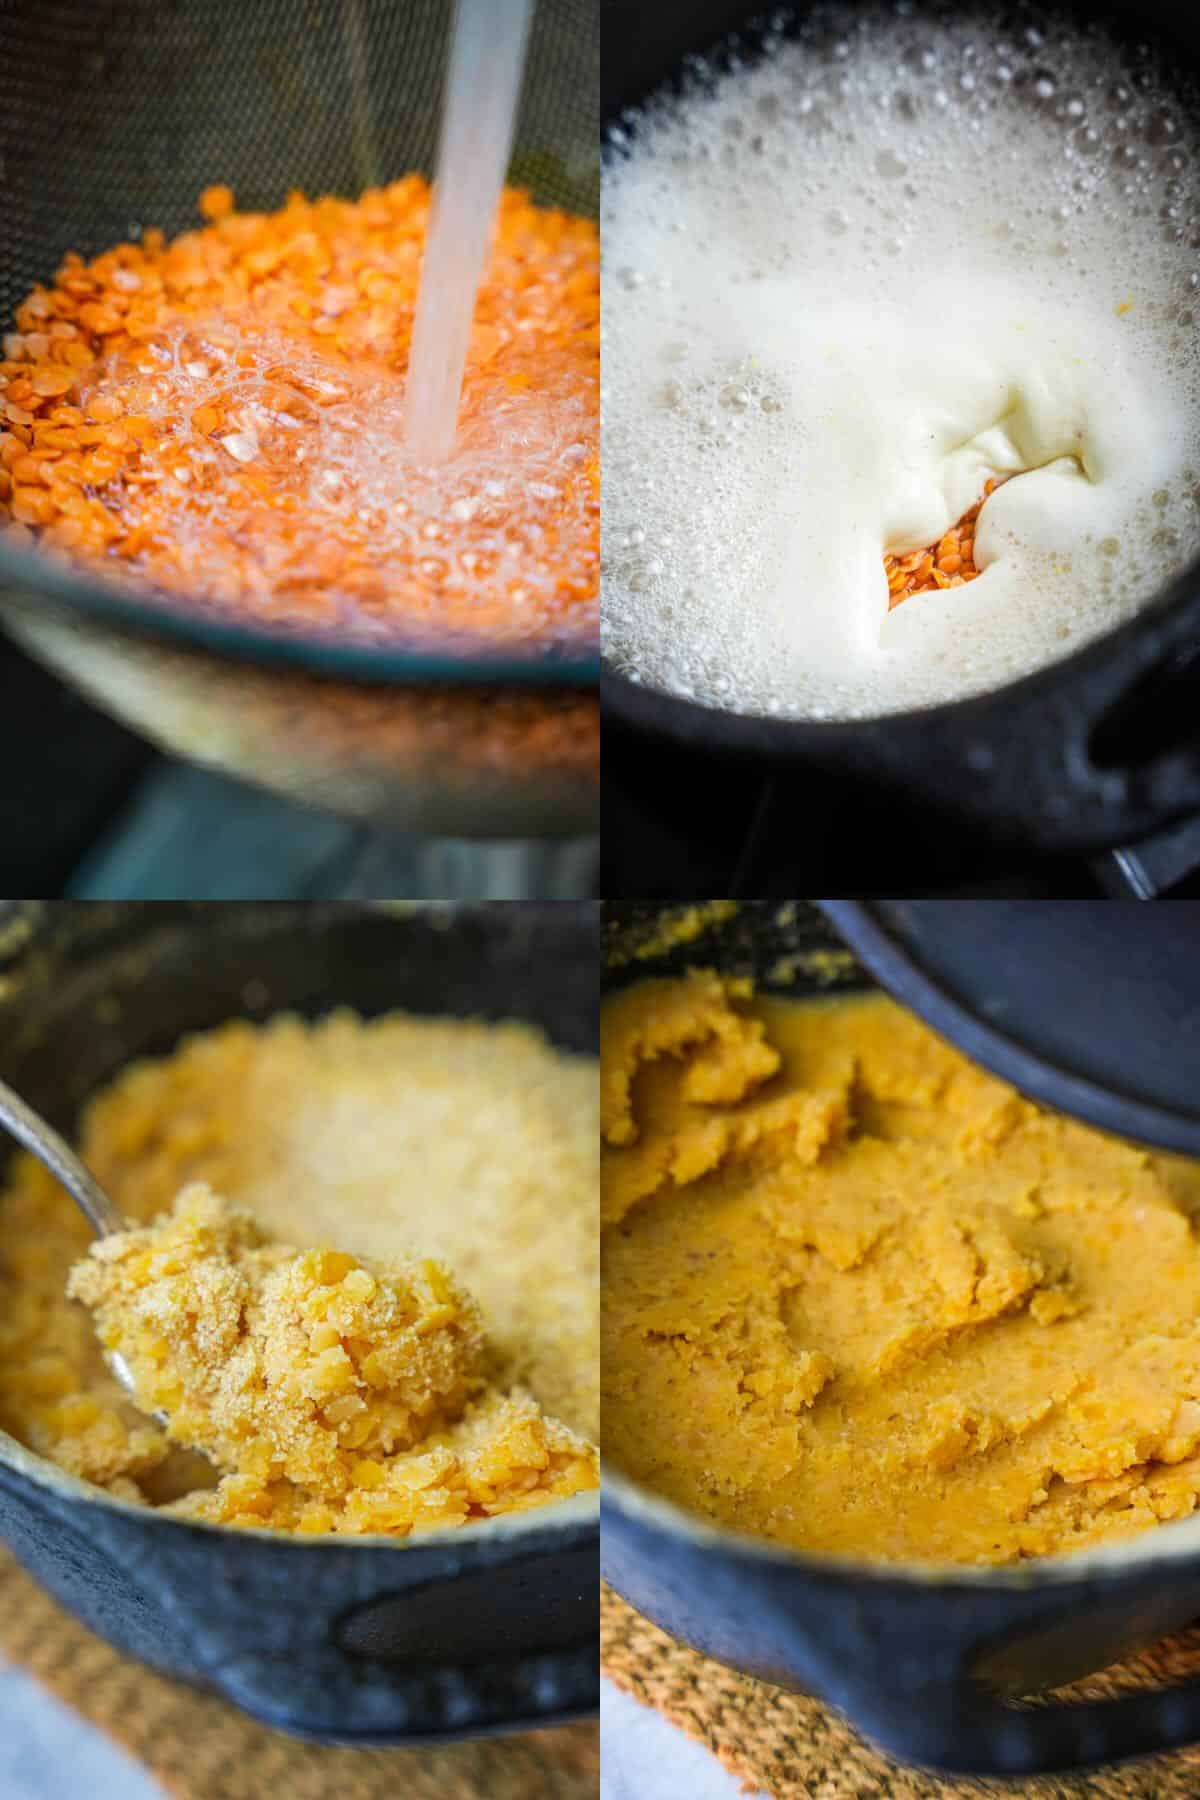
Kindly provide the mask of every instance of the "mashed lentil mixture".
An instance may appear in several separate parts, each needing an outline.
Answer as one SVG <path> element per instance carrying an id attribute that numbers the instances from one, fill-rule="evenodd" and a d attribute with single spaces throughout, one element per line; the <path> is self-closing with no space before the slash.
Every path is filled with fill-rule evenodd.
<path id="1" fill-rule="evenodd" d="M 602 1355 L 606 1448 L 616 1465 L 683 1506 L 726 1524 L 796 1546 L 888 1559 L 1003 1563 L 1113 1540 L 1194 1511 L 1200 1486 L 1200 1167 L 1129 1145 L 1039 1107 L 964 1059 L 888 998 L 870 995 L 804 1002 L 753 995 L 747 984 L 697 972 L 684 980 L 642 982 L 607 1002 L 602 1033 Z"/>
<path id="2" fill-rule="evenodd" d="M 413 174 L 352 201 L 292 194 L 278 213 L 237 212 L 230 189 L 215 185 L 200 198 L 206 225 L 168 241 L 155 229 L 87 261 L 75 253 L 19 306 L 0 361 L 0 523 L 76 560 L 264 620 L 347 627 L 377 635 L 426 627 L 492 639 L 591 639 L 597 629 L 599 534 L 599 238 L 594 221 L 533 205 L 525 192 L 506 189 L 476 306 L 454 455 L 436 470 L 418 467 L 404 452 L 404 394 L 431 188 Z"/>
<path id="3" fill-rule="evenodd" d="M 133 1066 L 89 1107 L 81 1152 L 128 1219 L 154 1222 L 96 1244 L 68 1198 L 32 1158 L 20 1157 L 0 1201 L 0 1425 L 58 1463 L 120 1495 L 209 1521 L 303 1531 L 406 1533 L 525 1508 L 596 1485 L 595 1063 L 556 1051 L 525 1025 L 334 1015 L 314 1026 L 285 1015 L 258 1029 L 239 1022 L 188 1040 L 167 1060 Z M 144 1414 L 129 1404 L 102 1359 L 100 1343 L 125 1355 Z M 145 1415 L 162 1410 L 171 1436 Z"/>

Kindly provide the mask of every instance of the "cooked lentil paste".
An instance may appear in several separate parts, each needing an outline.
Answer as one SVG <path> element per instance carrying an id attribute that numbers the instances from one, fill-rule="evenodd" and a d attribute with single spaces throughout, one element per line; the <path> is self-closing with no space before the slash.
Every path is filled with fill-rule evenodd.
<path id="1" fill-rule="evenodd" d="M 156 1223 L 95 1245 L 74 1206 L 33 1158 L 19 1157 L 0 1199 L 0 1425 L 41 1453 L 117 1494 L 211 1521 L 305 1531 L 394 1533 L 515 1511 L 595 1485 L 596 1385 L 595 1062 L 554 1050 L 531 1027 L 393 1016 L 367 1023 L 343 1012 L 312 1026 L 285 1015 L 258 1029 L 239 1021 L 186 1041 L 169 1059 L 133 1066 L 90 1105 L 80 1151 L 127 1219 Z M 100 1341 L 126 1355 L 145 1414 L 130 1405 L 101 1358 Z M 166 1413 L 174 1444 L 147 1413 Z"/>
<path id="2" fill-rule="evenodd" d="M 696 972 L 684 980 L 636 984 L 606 1003 L 602 1041 L 602 1361 L 605 1446 L 615 1465 L 695 1513 L 792 1546 L 877 1558 L 999 1564 L 1118 1539 L 1194 1511 L 1200 1489 L 1200 1167 L 1127 1144 L 1037 1106 L 968 1061 L 885 996 L 802 1001 L 754 996 L 746 984 Z"/>

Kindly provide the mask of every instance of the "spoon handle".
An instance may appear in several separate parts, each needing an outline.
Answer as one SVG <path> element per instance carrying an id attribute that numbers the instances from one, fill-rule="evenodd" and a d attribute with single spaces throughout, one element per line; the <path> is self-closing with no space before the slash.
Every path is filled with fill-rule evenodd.
<path id="1" fill-rule="evenodd" d="M 89 1220 L 98 1237 L 120 1231 L 125 1228 L 111 1201 L 64 1139 L 4 1083 L 0 1081 L 0 1123 L 60 1181 Z"/>

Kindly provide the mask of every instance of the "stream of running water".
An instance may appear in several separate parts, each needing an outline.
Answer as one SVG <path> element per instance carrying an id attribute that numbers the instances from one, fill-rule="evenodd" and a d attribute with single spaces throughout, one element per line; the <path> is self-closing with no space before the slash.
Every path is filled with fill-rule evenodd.
<path id="1" fill-rule="evenodd" d="M 473 314 L 492 227 L 511 152 L 533 0 L 457 0 L 453 40 L 444 99 L 434 196 L 410 354 L 406 407 L 406 442 L 411 457 L 424 464 L 446 459 L 453 447 Z"/>

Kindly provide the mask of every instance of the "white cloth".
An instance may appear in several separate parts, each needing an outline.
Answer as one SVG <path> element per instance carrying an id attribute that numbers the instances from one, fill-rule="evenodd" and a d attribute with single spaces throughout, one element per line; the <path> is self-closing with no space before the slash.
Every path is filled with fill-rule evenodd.
<path id="1" fill-rule="evenodd" d="M 755 1800 L 754 1796 L 744 1796 L 739 1782 L 700 1744 L 689 1737 L 651 1708 L 645 1707 L 609 1682 L 603 1681 L 601 1701 L 601 1800 L 678 1800 L 685 1795 L 691 1800 Z"/>
<path id="2" fill-rule="evenodd" d="M 43 1689 L 23 1671 L 0 1662 L 0 1800 L 64 1800 L 64 1796 L 87 1796 L 87 1800 L 163 1800 L 163 1790 L 127 1755 Z"/>

